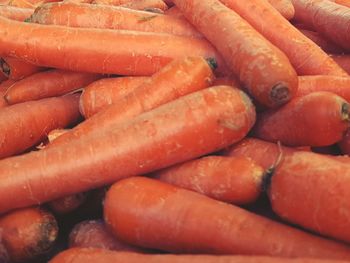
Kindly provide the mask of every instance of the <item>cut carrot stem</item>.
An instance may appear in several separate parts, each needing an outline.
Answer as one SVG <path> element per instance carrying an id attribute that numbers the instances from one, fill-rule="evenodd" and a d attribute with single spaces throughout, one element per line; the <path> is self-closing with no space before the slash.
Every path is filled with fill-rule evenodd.
<path id="1" fill-rule="evenodd" d="M 147 80 L 150 78 L 148 77 L 120 77 L 118 78 L 108 78 L 99 80 L 92 83 L 85 88 L 81 96 L 80 101 L 80 111 L 85 118 L 89 118 L 93 115 L 121 99 L 126 95 L 132 92 Z"/>
<path id="2" fill-rule="evenodd" d="M 75 90 L 82 88 L 101 77 L 100 75 L 96 74 L 74 72 L 63 70 L 58 70 L 54 69 L 48 71 L 37 73 L 18 81 L 9 88 L 6 93 L 5 97 L 6 101 L 10 104 L 14 104 L 33 100 L 37 100 L 50 97 L 60 96 L 68 93 Z"/>
<path id="3" fill-rule="evenodd" d="M 335 60 L 336 63 L 340 66 L 350 75 L 350 55 L 345 54 L 343 55 L 331 55 L 331 58 Z"/>
<path id="4" fill-rule="evenodd" d="M 144 177 L 133 177 L 115 183 L 107 193 L 104 205 L 104 218 L 107 225 L 117 237 L 128 243 L 148 248 L 154 248 L 177 253 L 197 253 L 255 255 L 264 255 L 286 257 L 305 257 L 325 259 L 350 259 L 350 250 L 348 246 L 316 236 L 257 215 L 236 206 L 215 200 L 200 194 Z"/>
<path id="5" fill-rule="evenodd" d="M 293 19 L 295 12 L 293 5 L 290 0 L 267 0 L 285 19 L 289 20 Z"/>
<path id="6" fill-rule="evenodd" d="M 349 115 L 350 105 L 342 98 L 330 92 L 315 92 L 305 96 L 296 98 L 286 105 L 276 110 L 272 110 L 264 112 L 259 115 L 253 131 L 253 135 L 258 138 L 273 142 L 280 141 L 282 144 L 292 146 L 324 146 L 331 145 L 341 140 L 345 132 L 349 126 Z"/>
<path id="7" fill-rule="evenodd" d="M 218 0 L 173 0 L 175 4 L 184 14 L 187 19 L 214 45 L 223 56 L 227 64 L 244 85 L 248 91 L 257 101 L 266 106 L 271 107 L 276 107 L 290 100 L 295 94 L 297 87 L 297 79 L 296 74 L 287 57 L 278 49 L 269 42 L 236 13 L 225 6 Z M 273 9 L 267 2 L 266 4 Z"/>
<path id="8" fill-rule="evenodd" d="M 339 67 L 333 60 L 312 41 L 305 36 L 285 19 L 270 5 L 264 1 L 258 0 L 236 1 L 238 0 L 219 0 L 223 3 L 235 11 L 273 44 L 286 54 L 292 64 L 299 75 L 330 75 L 347 76 L 346 72 Z M 270 25 L 279 25 L 275 27 Z"/>
<path id="9" fill-rule="evenodd" d="M 56 214 L 62 215 L 67 214 L 75 210 L 86 201 L 87 197 L 87 193 L 83 192 L 83 193 L 76 194 L 67 196 L 56 200 L 54 200 L 48 203 L 49 208 Z"/>
<path id="10" fill-rule="evenodd" d="M 42 255 L 49 251 L 53 246 L 58 234 L 58 228 L 57 223 L 52 214 L 40 208 L 26 208 L 14 211 L 0 217 L 0 229 L 2 229 L 3 241 L 5 247 L 9 255 L 11 262 L 28 262 L 36 258 L 37 256 Z"/>
<path id="11" fill-rule="evenodd" d="M 43 70 L 45 69 L 32 64 L 19 59 L 14 58 L 10 57 L 3 57 L 1 58 L 0 59 L 0 69 L 9 79 L 18 80 L 19 80 L 26 77 Z"/>
<path id="12" fill-rule="evenodd" d="M 30 8 L 23 8 L 5 5 L 0 5 L 0 15 L 5 17 L 11 19 L 19 21 L 23 21 L 28 18 L 34 13 L 34 9 Z"/>

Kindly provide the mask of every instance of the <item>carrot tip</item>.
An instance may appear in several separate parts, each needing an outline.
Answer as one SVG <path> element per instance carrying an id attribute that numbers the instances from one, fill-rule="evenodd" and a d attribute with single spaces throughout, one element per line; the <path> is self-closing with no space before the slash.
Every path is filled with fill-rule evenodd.
<path id="1" fill-rule="evenodd" d="M 342 117 L 342 121 L 343 120 L 349 121 L 350 119 L 349 113 L 350 109 L 350 107 L 349 103 L 343 102 L 345 103 L 342 103 L 341 113 Z"/>
<path id="2" fill-rule="evenodd" d="M 206 60 L 212 70 L 215 70 L 218 66 L 217 62 L 215 58 L 207 58 Z"/>
<path id="3" fill-rule="evenodd" d="M 273 102 L 278 102 L 276 103 L 281 104 L 289 100 L 290 98 L 290 94 L 289 87 L 287 86 L 283 83 L 279 83 L 272 87 L 272 89 L 270 94 L 270 98 L 271 98 Z"/>

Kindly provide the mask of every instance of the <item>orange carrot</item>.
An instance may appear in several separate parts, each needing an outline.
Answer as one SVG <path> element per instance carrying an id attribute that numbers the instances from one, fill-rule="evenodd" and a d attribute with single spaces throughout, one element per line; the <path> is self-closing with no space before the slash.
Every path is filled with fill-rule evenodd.
<path id="1" fill-rule="evenodd" d="M 239 81 L 234 77 L 230 76 L 232 77 L 226 77 L 216 78 L 213 83 L 214 86 L 219 85 L 226 85 L 235 87 L 239 87 L 240 85 Z"/>
<path id="2" fill-rule="evenodd" d="M 230 0 L 219 0 L 223 3 L 237 12 L 240 16 L 246 20 L 258 31 L 276 46 L 285 53 L 299 75 L 330 75 L 347 76 L 347 74 L 324 52 L 312 41 L 305 36 L 285 19 L 270 5 L 264 1 L 258 0 L 248 0 L 244 1 Z M 272 25 L 279 25 L 277 26 L 270 26 Z"/>
<path id="3" fill-rule="evenodd" d="M 342 153 L 348 155 L 350 155 L 350 130 L 348 130 L 341 140 L 338 145 L 339 145 L 340 148 Z"/>
<path id="4" fill-rule="evenodd" d="M 6 157 L 23 152 L 25 150 L 37 144 L 45 138 L 47 133 L 54 129 L 61 128 L 76 123 L 80 115 L 78 107 L 79 95 L 71 95 L 63 97 L 45 99 L 37 101 L 27 102 L 3 108 L 0 112 L 0 133 L 1 137 L 0 154 L 0 158 Z"/>
<path id="5" fill-rule="evenodd" d="M 290 0 L 267 0 L 283 17 L 288 20 L 289 20 L 293 19 L 295 11 L 293 5 Z"/>
<path id="6" fill-rule="evenodd" d="M 85 88 L 81 96 L 80 101 L 80 111 L 85 118 L 89 118 L 93 115 L 124 97 L 126 95 L 133 91 L 147 80 L 150 77 L 121 77 L 117 78 L 110 78 L 102 79 L 92 83 Z"/>
<path id="7" fill-rule="evenodd" d="M 217 201 L 203 195 L 144 177 L 132 177 L 115 183 L 107 193 L 104 205 L 104 214 L 105 222 L 115 235 L 123 241 L 146 248 L 154 248 L 177 253 L 197 253 L 255 255 L 263 255 L 287 257 L 305 257 L 325 259 L 350 259 L 350 250 L 348 246 L 312 235 L 254 214 L 243 209 L 223 202 Z"/>
<path id="8" fill-rule="evenodd" d="M 350 74 L 350 55 L 344 54 L 346 55 L 332 55 L 331 58 L 335 60 L 335 62 L 339 65 L 349 74 Z"/>
<path id="9" fill-rule="evenodd" d="M 7 78 L 0 70 L 0 85 L 3 81 L 7 80 Z"/>
<path id="10" fill-rule="evenodd" d="M 259 102 L 264 105 L 270 107 L 276 107 L 290 100 L 295 94 L 297 87 L 297 79 L 296 74 L 285 55 L 269 42 L 236 13 L 223 5 L 217 0 L 173 0 L 177 7 L 183 12 L 185 16 L 218 50 L 223 56 L 227 64 L 230 68 L 245 86 L 250 94 Z M 273 9 L 267 2 L 266 4 Z"/>
<path id="11" fill-rule="evenodd" d="M 320 33 L 330 39 L 335 43 L 344 48 L 350 51 L 350 35 L 343 32 L 347 32 L 350 25 L 350 8 L 340 5 L 328 0 L 291 0 L 295 8 L 295 19 L 305 24 L 308 24 L 316 29 L 316 31 Z"/>
<path id="12" fill-rule="evenodd" d="M 215 199 L 236 204 L 245 204 L 255 202 L 260 194 L 264 174 L 264 170 L 250 159 L 218 156 L 209 156 L 174 166 L 158 172 L 153 177 L 167 183 L 183 188 L 201 193 Z"/>
<path id="13" fill-rule="evenodd" d="M 126 8 L 102 5 L 81 4 L 69 3 L 50 3 L 37 8 L 31 19 L 32 22 L 43 24 L 66 25 L 64 26 L 87 28 L 95 28 L 118 29 L 148 32 L 166 33 L 183 36 L 196 37 L 201 37 L 201 34 L 188 22 L 184 19 L 141 11 L 133 10 Z"/>
<path id="14" fill-rule="evenodd" d="M 2 71 L 8 79 L 18 80 L 31 75 L 40 71 L 44 70 L 43 68 L 39 67 L 27 62 L 23 61 L 22 60 L 10 57 L 3 57 L 1 58 L 0 59 L 0 71 Z"/>
<path id="15" fill-rule="evenodd" d="M 34 10 L 35 9 L 29 8 L 21 8 L 12 6 L 4 5 L 0 5 L 0 15 L 6 17 L 10 19 L 18 20 L 19 21 L 23 21 L 28 18 L 33 14 Z"/>
<path id="16" fill-rule="evenodd" d="M 62 215 L 65 214 L 69 213 L 75 210 L 86 201 L 87 195 L 87 193 L 81 193 L 77 194 L 71 195 L 55 200 L 51 201 L 48 205 L 51 210 L 56 214 Z"/>
<path id="17" fill-rule="evenodd" d="M 48 135 L 48 139 L 50 143 L 51 142 L 56 139 L 60 136 L 69 131 L 69 129 L 57 129 L 50 131 Z"/>
<path id="18" fill-rule="evenodd" d="M 14 104 L 28 101 L 33 100 L 37 100 L 45 98 L 63 95 L 75 90 L 82 88 L 101 77 L 100 75 L 87 73 L 74 72 L 63 70 L 54 70 L 56 69 L 47 71 L 34 74 L 28 77 L 18 81 L 9 88 L 6 93 L 5 97 L 6 101 L 10 104 Z"/>
<path id="19" fill-rule="evenodd" d="M 164 10 L 168 9 L 168 7 L 163 0 L 138 0 L 136 1 L 130 1 L 127 3 L 120 5 L 120 6 L 132 9 L 139 10 L 146 10 L 156 8 L 154 9 Z"/>
<path id="20" fill-rule="evenodd" d="M 19 22 L 0 17 L 0 49 L 3 54 L 11 54 L 17 57 L 42 66 L 61 68 L 76 71 L 98 73 L 107 73 L 123 75 L 151 75 L 175 58 L 183 58 L 189 56 L 201 56 L 207 58 L 215 58 L 218 64 L 218 71 L 225 72 L 225 64 L 216 51 L 206 40 L 201 39 L 163 34 L 139 32 L 72 28 L 57 26 L 50 26 Z M 75 51 L 77 46 L 81 47 L 79 52 Z M 102 40 L 105 48 L 101 48 Z"/>
<path id="21" fill-rule="evenodd" d="M 265 140 L 275 142 L 280 141 L 282 144 L 292 146 L 325 146 L 333 144 L 341 140 L 343 135 L 349 126 L 349 115 L 350 105 L 342 98 L 330 92 L 315 92 L 302 97 L 296 98 L 286 105 L 276 110 L 267 111 L 259 115 L 253 133 L 254 136 Z"/>
<path id="22" fill-rule="evenodd" d="M 0 109 L 4 107 L 8 106 L 8 104 L 4 98 L 6 92 L 9 87 L 15 83 L 15 81 L 11 80 L 7 80 L 0 83 Z"/>
<path id="23" fill-rule="evenodd" d="M 56 145 L 37 152 L 32 152 L 25 155 L 0 160 L 0 213 L 12 209 L 48 201 L 108 184 L 129 176 L 148 173 L 216 151 L 242 139 L 251 128 L 255 120 L 255 113 L 253 105 L 248 98 L 242 91 L 226 86 L 217 86 L 193 93 L 159 107 L 141 115 L 122 125 L 117 125 L 90 138 L 73 141 L 68 145 Z M 45 172 L 45 187 L 42 180 L 43 168 Z"/>
<path id="24" fill-rule="evenodd" d="M 22 8 L 35 8 L 39 6 L 44 3 L 50 2 L 54 2 L 58 0 L 9 0 L 8 5 L 17 7 Z"/>
<path id="25" fill-rule="evenodd" d="M 8 263 L 10 262 L 9 259 L 8 253 L 3 243 L 2 236 L 2 229 L 0 229 L 0 262 L 3 263 Z"/>
<path id="26" fill-rule="evenodd" d="M 348 0 L 329 0 L 336 3 L 340 5 L 347 6 L 345 7 L 350 7 L 350 1 Z"/>
<path id="27" fill-rule="evenodd" d="M 153 109 L 161 105 L 176 99 L 189 93 L 209 87 L 215 77 L 214 76 L 211 67 L 207 61 L 200 57 L 191 57 L 181 60 L 175 60 L 155 74 L 143 84 L 130 93 L 88 120 L 75 127 L 72 131 L 65 134 L 60 137 L 50 145 L 54 145 L 68 143 L 75 139 L 80 139 L 83 137 L 87 137 L 96 132 L 108 129 L 111 127 L 124 122 L 142 113 Z"/>
<path id="28" fill-rule="evenodd" d="M 3 233 L 3 242 L 5 247 L 8 252 L 11 262 L 29 262 L 29 260 L 34 259 L 38 256 L 46 253 L 53 246 L 58 234 L 58 228 L 57 223 L 52 214 L 40 208 L 26 208 L 14 211 L 0 217 L 0 230 L 2 227 Z"/>
<path id="29" fill-rule="evenodd" d="M 96 0 L 93 0 L 92 3 L 99 4 L 107 4 L 119 6 L 129 2 L 133 0 L 98 0 L 100 1 Z"/>
<path id="30" fill-rule="evenodd" d="M 166 15 L 171 16 L 179 18 L 184 18 L 183 13 L 175 6 L 174 6 L 170 8 L 163 13 Z"/>

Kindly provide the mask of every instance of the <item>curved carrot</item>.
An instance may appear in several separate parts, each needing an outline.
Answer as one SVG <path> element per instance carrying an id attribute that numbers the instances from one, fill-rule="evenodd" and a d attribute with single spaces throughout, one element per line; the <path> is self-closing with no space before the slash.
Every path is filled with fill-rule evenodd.
<path id="1" fill-rule="evenodd" d="M 289 20 L 293 19 L 295 12 L 293 5 L 290 0 L 267 0 L 285 19 Z"/>
<path id="2" fill-rule="evenodd" d="M 80 116 L 78 107 L 79 95 L 71 95 L 57 98 L 52 98 L 36 101 L 22 103 L 1 109 L 0 114 L 0 134 L 1 138 L 0 151 L 0 158 L 6 157 L 23 152 L 25 150 L 37 144 L 46 138 L 46 134 L 53 129 L 62 128 L 71 124 L 75 124 Z"/>
<path id="3" fill-rule="evenodd" d="M 139 32 L 72 28 L 57 26 L 50 26 L 19 22 L 0 17 L 0 49 L 3 54 L 12 54 L 19 58 L 24 58 L 28 61 L 49 67 L 61 68 L 76 71 L 98 73 L 107 73 L 123 75 L 150 75 L 156 72 L 172 60 L 176 58 L 184 58 L 188 56 L 201 56 L 207 58 L 215 58 L 218 64 L 218 71 L 225 72 L 225 64 L 214 48 L 205 40 L 201 39 L 163 34 Z M 76 46 L 80 46 L 80 51 L 76 52 Z M 100 48 L 102 40 L 105 48 Z M 36 42 L 35 39 L 42 39 Z"/>
<path id="4" fill-rule="evenodd" d="M 52 200 L 72 194 L 84 191 L 114 182 L 124 177 L 152 172 L 156 170 L 210 153 L 225 147 L 243 138 L 251 128 L 255 120 L 255 114 L 254 107 L 248 98 L 242 91 L 226 86 L 218 86 L 199 91 L 180 98 L 141 115 L 122 125 L 116 125 L 89 138 L 73 141 L 68 145 L 53 145 L 41 151 L 6 159 L 0 161 L 0 213 L 15 208 Z M 42 174 L 45 168 L 45 191 L 43 191 Z"/>
<path id="5" fill-rule="evenodd" d="M 69 213 L 75 210 L 86 201 L 87 197 L 87 193 L 81 193 L 77 194 L 71 195 L 55 200 L 54 200 L 48 203 L 49 208 L 56 214 L 62 215 L 65 214 Z"/>
<path id="6" fill-rule="evenodd" d="M 276 110 L 267 111 L 259 115 L 253 131 L 254 136 L 265 140 L 275 142 L 280 141 L 282 144 L 292 146 L 325 146 L 333 144 L 341 140 L 342 136 L 349 126 L 349 115 L 350 105 L 342 98 L 330 92 L 315 92 L 302 97 L 296 98 L 286 105 Z"/>
<path id="7" fill-rule="evenodd" d="M 295 19 L 305 24 L 308 24 L 316 29 L 320 33 L 330 39 L 335 43 L 344 48 L 350 51 L 350 38 L 349 34 L 343 32 L 347 32 L 350 25 L 350 10 L 349 8 L 332 2 L 328 0 L 291 0 L 295 8 Z"/>
<path id="8" fill-rule="evenodd" d="M 148 248 L 154 248 L 177 253 L 190 253 L 233 254 L 248 255 L 264 255 L 286 257 L 307 257 L 325 259 L 350 259 L 350 249 L 345 245 L 321 238 L 257 215 L 235 206 L 211 199 L 203 195 L 144 177 L 133 177 L 116 182 L 107 193 L 104 205 L 104 217 L 106 223 L 115 235 L 122 240 L 128 243 Z"/>
<path id="9" fill-rule="evenodd" d="M 34 74 L 28 77 L 18 81 L 9 88 L 6 93 L 5 97 L 6 101 L 10 104 L 14 104 L 33 100 L 37 100 L 45 98 L 63 95 L 75 90 L 82 88 L 101 77 L 100 75 L 87 73 L 74 72 L 63 70 L 54 70 L 56 69 L 47 71 Z"/>
<path id="10" fill-rule="evenodd" d="M 130 93 L 91 118 L 82 123 L 69 132 L 60 137 L 50 145 L 54 145 L 68 143 L 75 139 L 80 139 L 83 137 L 87 137 L 94 133 L 109 129 L 111 127 L 124 122 L 142 113 L 153 109 L 187 94 L 209 87 L 215 77 L 209 64 L 206 60 L 200 57 L 191 57 L 174 61 L 170 63 L 137 88 Z"/>
<path id="11" fill-rule="evenodd" d="M 0 217 L 0 227 L 3 231 L 3 243 L 9 255 L 11 262 L 28 262 L 33 259 L 48 252 L 53 246 L 58 234 L 58 228 L 57 223 L 52 214 L 40 208 L 26 208 L 14 211 Z"/>
<path id="12" fill-rule="evenodd" d="M 85 88 L 80 98 L 80 111 L 85 118 L 89 118 L 93 115 L 112 104 L 116 102 L 131 92 L 132 92 L 147 80 L 150 78 L 148 77 L 120 77 L 118 78 L 108 78 L 99 80 L 92 83 Z"/>
<path id="13" fill-rule="evenodd" d="M 333 60 L 312 41 L 305 36 L 285 19 L 270 5 L 264 1 L 258 0 L 236 1 L 238 0 L 220 0 L 220 1 L 239 14 L 243 18 L 249 22 L 252 26 L 273 44 L 286 54 L 292 64 L 299 75 L 329 75 L 348 76 Z M 272 26 L 270 25 L 279 25 L 277 26 Z"/>
<path id="14" fill-rule="evenodd" d="M 350 55 L 345 54 L 343 55 L 331 55 L 331 58 L 340 66 L 349 74 L 350 74 Z"/>
<path id="15" fill-rule="evenodd" d="M 34 13 L 34 9 L 30 8 L 23 8 L 5 5 L 0 5 L 0 15 L 6 17 L 10 19 L 18 20 L 19 21 L 23 21 L 28 18 Z"/>
<path id="16" fill-rule="evenodd" d="M 252 160 L 245 158 L 226 157 L 220 156 L 209 156 L 174 166 L 158 172 L 154 174 L 154 178 L 176 186 L 201 193 L 215 199 L 236 204 L 244 204 L 251 203 L 257 200 L 261 192 L 262 183 L 264 175 L 264 170 L 259 166 L 255 164 Z"/>
<path id="17" fill-rule="evenodd" d="M 297 87 L 297 79 L 296 74 L 285 55 L 251 27 L 249 24 L 233 11 L 221 4 L 219 0 L 173 0 L 177 7 L 183 12 L 185 16 L 218 50 L 223 56 L 227 64 L 230 68 L 245 86 L 251 95 L 259 102 L 268 107 L 276 107 L 290 100 L 295 94 Z"/>
<path id="18" fill-rule="evenodd" d="M 36 23 L 45 24 L 63 25 L 72 27 L 91 28 L 119 29 L 146 32 L 166 33 L 183 36 L 194 37 L 201 37 L 201 34 L 188 22 L 184 19 L 141 11 L 134 10 L 126 8 L 102 5 L 81 4 L 69 3 L 51 3 L 43 5 L 35 10 L 35 12 L 31 17 L 31 21 Z"/>
<path id="19" fill-rule="evenodd" d="M 0 71 L 2 71 L 8 79 L 18 80 L 31 75 L 40 71 L 44 70 L 43 68 L 39 67 L 27 62 L 23 61 L 22 60 L 10 57 L 3 57 L 1 58 L 0 59 Z"/>

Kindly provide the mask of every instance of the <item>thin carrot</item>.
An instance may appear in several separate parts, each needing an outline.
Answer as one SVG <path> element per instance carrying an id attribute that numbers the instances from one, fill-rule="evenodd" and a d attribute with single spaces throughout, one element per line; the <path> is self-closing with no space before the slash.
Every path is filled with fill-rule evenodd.
<path id="1" fill-rule="evenodd" d="M 350 55 L 345 54 L 343 55 L 332 55 L 331 58 L 340 66 L 349 74 L 350 74 Z"/>
<path id="2" fill-rule="evenodd" d="M 0 15 L 6 17 L 10 19 L 18 20 L 19 21 L 23 21 L 28 18 L 34 13 L 34 9 L 30 8 L 21 8 L 12 6 L 4 5 L 0 5 Z"/>
<path id="3" fill-rule="evenodd" d="M 118 125 L 89 138 L 73 141 L 68 145 L 58 145 L 49 147 L 44 150 L 6 159 L 0 161 L 0 213 L 19 207 L 27 206 L 40 202 L 48 201 L 108 184 L 132 175 L 148 173 L 216 151 L 242 139 L 251 128 L 255 120 L 255 112 L 252 104 L 248 98 L 242 91 L 226 86 L 218 86 L 199 91 L 180 98 L 141 115 L 122 125 Z M 45 172 L 45 186 L 42 182 L 43 168 Z M 77 155 L 79 159 L 77 164 Z"/>
<path id="4" fill-rule="evenodd" d="M 348 246 L 331 241 L 273 221 L 245 210 L 236 206 L 215 200 L 200 194 L 144 177 L 133 177 L 116 182 L 107 193 L 104 205 L 104 219 L 111 231 L 123 241 L 146 248 L 154 248 L 177 253 L 198 253 L 250 255 L 264 255 L 286 257 L 305 257 L 325 259 L 350 259 L 350 250 Z"/>
<path id="5" fill-rule="evenodd" d="M 37 101 L 27 102 L 3 108 L 0 112 L 0 133 L 1 137 L 0 152 L 0 158 L 6 157 L 23 152 L 25 150 L 37 144 L 45 138 L 47 133 L 53 129 L 62 128 L 74 123 L 78 120 L 80 115 L 78 107 L 79 95 L 71 95 L 63 97 L 45 99 Z"/>
<path id="6" fill-rule="evenodd" d="M 210 63 L 200 57 L 190 57 L 185 59 L 175 60 L 155 74 L 143 84 L 128 94 L 88 120 L 75 127 L 71 132 L 65 134 L 54 141 L 51 145 L 64 144 L 76 139 L 80 139 L 83 137 L 87 137 L 96 132 L 108 129 L 111 127 L 124 122 L 140 114 L 151 110 L 159 106 L 169 102 L 187 94 L 209 87 L 215 78 Z"/>
<path id="7" fill-rule="evenodd" d="M 341 140 L 343 135 L 349 126 L 349 115 L 350 105 L 342 98 L 330 92 L 315 92 L 305 96 L 296 98 L 286 105 L 276 110 L 272 110 L 264 112 L 259 115 L 253 131 L 254 136 L 265 140 L 275 142 L 280 141 L 282 144 L 292 146 L 325 146 L 333 144 Z"/>
<path id="8" fill-rule="evenodd" d="M 3 243 L 9 255 L 11 262 L 28 262 L 40 255 L 43 255 L 51 249 L 58 235 L 58 228 L 56 220 L 52 214 L 40 208 L 26 208 L 14 211 L 0 217 L 0 227 L 3 231 Z"/>
<path id="9" fill-rule="evenodd" d="M 350 50 L 350 36 L 346 33 L 350 25 L 350 8 L 340 5 L 328 0 L 291 0 L 295 8 L 295 19 L 305 24 L 308 24 L 316 29 L 320 33 L 330 39 L 337 44 L 345 49 Z"/>
<path id="10" fill-rule="evenodd" d="M 164 14 L 170 16 L 180 18 L 184 18 L 183 13 L 175 6 L 172 7 L 167 10 L 165 10 Z"/>
<path id="11" fill-rule="evenodd" d="M 289 20 L 293 19 L 295 12 L 293 5 L 290 0 L 265 0 L 268 2 L 286 19 Z"/>
<path id="12" fill-rule="evenodd" d="M 276 107 L 290 100 L 295 94 L 297 87 L 297 79 L 296 74 L 286 56 L 278 49 L 269 42 L 236 13 L 223 5 L 219 0 L 173 0 L 177 7 L 183 12 L 185 16 L 218 50 L 223 56 L 227 64 L 230 68 L 245 86 L 250 94 L 259 102 L 264 105 L 270 107 Z M 266 4 L 273 9 L 267 2 Z"/>
<path id="13" fill-rule="evenodd" d="M 80 101 L 80 111 L 85 118 L 89 118 L 93 115 L 124 97 L 126 95 L 133 91 L 147 80 L 150 77 L 121 77 L 117 78 L 110 78 L 102 79 L 92 83 L 85 88 L 81 96 Z"/>
<path id="14" fill-rule="evenodd" d="M 28 101 L 33 100 L 37 100 L 50 97 L 60 96 L 83 87 L 102 77 L 97 74 L 74 72 L 63 70 L 57 70 L 55 69 L 47 71 L 34 74 L 28 77 L 18 81 L 9 88 L 6 93 L 5 97 L 6 101 L 10 104 L 14 104 Z"/>
<path id="15" fill-rule="evenodd" d="M 219 72 L 225 72 L 225 64 L 214 48 L 206 40 L 201 39 L 163 34 L 139 32 L 73 28 L 58 26 L 50 26 L 19 22 L 0 17 L 0 53 L 12 55 L 43 66 L 59 68 L 75 71 L 98 73 L 107 73 L 123 75 L 139 75 L 144 76 L 153 74 L 172 60 L 176 58 L 183 58 L 189 56 L 201 56 L 207 58 L 216 58 Z M 104 48 L 101 48 L 101 40 L 104 44 Z M 75 50 L 79 45 L 79 53 Z"/>
<path id="16" fill-rule="evenodd" d="M 210 156 L 176 165 L 153 174 L 154 178 L 176 186 L 201 193 L 215 199 L 236 204 L 244 204 L 251 203 L 257 200 L 261 192 L 262 183 L 264 175 L 264 170 L 250 159 L 218 156 Z"/>
<path id="17" fill-rule="evenodd" d="M 166 33 L 183 36 L 196 37 L 201 37 L 201 34 L 187 21 L 183 18 L 177 18 L 160 14 L 157 14 L 120 7 L 101 5 L 66 3 L 49 3 L 37 8 L 31 17 L 31 21 L 36 23 L 45 24 L 63 25 L 72 27 L 91 28 L 119 29 L 146 32 Z"/>
<path id="18" fill-rule="evenodd" d="M 82 193 L 71 195 L 55 200 L 52 201 L 48 203 L 49 208 L 56 214 L 61 215 L 67 214 L 75 210 L 86 201 L 87 197 L 87 193 L 83 192 L 85 193 Z"/>
<path id="19" fill-rule="evenodd" d="M 18 80 L 31 75 L 40 71 L 44 70 L 44 68 L 39 67 L 32 64 L 19 59 L 14 58 L 10 57 L 3 57 L 1 58 L 0 59 L 0 71 L 2 71 L 4 75 L 10 79 L 17 80 Z"/>
<path id="20" fill-rule="evenodd" d="M 263 35 L 277 47 L 286 54 L 292 64 L 299 75 L 330 75 L 347 76 L 347 74 L 323 51 L 313 42 L 305 36 L 285 19 L 270 5 L 264 1 L 258 0 L 248 0 L 244 1 L 230 0 L 219 0 L 223 3 L 235 11 L 246 20 L 259 32 Z M 277 26 L 270 26 L 272 25 L 279 25 Z"/>

